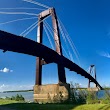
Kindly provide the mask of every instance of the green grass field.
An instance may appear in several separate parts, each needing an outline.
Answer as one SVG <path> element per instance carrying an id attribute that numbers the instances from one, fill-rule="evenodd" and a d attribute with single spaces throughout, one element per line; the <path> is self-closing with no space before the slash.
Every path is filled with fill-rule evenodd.
<path id="1" fill-rule="evenodd" d="M 6 106 L 5 107 L 9 108 L 13 108 L 15 110 L 110 110 L 110 105 L 108 104 L 109 105 L 105 104 L 88 104 L 80 105 L 66 104 L 42 104 L 28 103 L 20 103 L 16 101 L 5 100 L 1 99 L 3 100 L 0 100 L 0 106 L 2 107 Z"/>

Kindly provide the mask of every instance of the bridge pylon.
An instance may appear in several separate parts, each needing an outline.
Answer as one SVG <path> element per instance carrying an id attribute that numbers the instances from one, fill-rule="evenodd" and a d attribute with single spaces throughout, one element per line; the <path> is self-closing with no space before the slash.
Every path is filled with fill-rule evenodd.
<path id="1" fill-rule="evenodd" d="M 58 25 L 57 18 L 55 11 L 55 10 L 54 8 L 50 8 L 50 9 L 44 11 L 39 14 L 38 20 L 38 24 L 37 37 L 37 42 L 42 44 L 43 42 L 42 43 L 43 35 L 43 19 L 50 15 L 52 16 L 52 20 L 54 33 L 54 37 L 56 48 L 56 52 L 60 55 L 62 55 L 62 50 L 59 31 Z M 35 84 L 37 85 L 41 85 L 42 83 L 42 66 L 47 63 L 49 63 L 48 60 L 49 60 L 48 58 L 46 63 L 45 58 L 43 61 L 41 57 L 37 57 L 37 61 L 36 74 L 36 80 Z M 62 83 L 66 83 L 65 70 L 63 66 L 61 65 L 63 64 L 59 64 L 57 65 L 58 67 L 58 72 L 59 84 L 60 82 Z"/>
<path id="2" fill-rule="evenodd" d="M 95 65 L 90 65 L 88 73 L 91 75 L 93 75 L 94 79 L 96 80 L 97 79 L 96 74 L 96 70 Z M 95 86 L 91 88 L 90 85 L 91 81 L 92 82 L 89 78 L 88 85 L 88 90 L 91 91 L 98 91 L 99 89 L 97 85 L 96 83 Z"/>
<path id="3" fill-rule="evenodd" d="M 44 102 L 45 99 L 45 102 L 49 102 L 48 97 L 47 98 L 48 94 L 51 100 L 52 103 L 54 99 L 54 98 L 59 95 L 60 97 L 61 90 L 63 95 L 64 95 L 64 99 L 62 100 L 65 100 L 69 98 L 69 91 L 70 85 L 66 83 L 65 69 L 63 65 L 62 60 L 58 65 L 57 63 L 58 73 L 58 77 L 59 81 L 58 84 L 54 84 L 42 85 L 42 67 L 44 64 L 53 63 L 48 61 L 50 60 L 48 59 L 42 59 L 42 57 L 37 57 L 36 74 L 36 79 L 34 89 L 34 98 L 36 102 Z M 40 13 L 38 19 L 38 23 L 37 38 L 37 42 L 43 44 L 43 40 L 42 42 L 43 36 L 43 21 L 47 16 L 51 16 L 52 17 L 52 21 L 54 33 L 53 32 L 56 49 L 56 52 L 60 55 L 62 56 L 62 50 L 60 38 L 60 34 L 59 31 L 57 18 L 56 13 L 54 8 L 49 8 L 51 9 L 48 9 Z M 59 101 L 59 99 L 56 100 Z"/>

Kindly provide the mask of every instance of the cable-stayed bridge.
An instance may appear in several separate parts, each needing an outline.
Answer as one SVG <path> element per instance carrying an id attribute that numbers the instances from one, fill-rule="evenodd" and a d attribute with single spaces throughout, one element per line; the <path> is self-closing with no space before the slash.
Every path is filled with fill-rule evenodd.
<path id="1" fill-rule="evenodd" d="M 102 89 L 101 85 L 89 74 L 82 68 L 68 59 L 63 56 L 64 55 L 60 56 L 58 53 L 51 49 L 39 43 L 23 37 L 21 36 L 19 36 L 12 34 L 2 31 L 0 31 L 0 49 L 4 50 L 4 52 L 6 51 L 10 51 L 26 54 L 31 55 L 37 57 L 41 57 L 48 63 L 54 63 L 61 64 L 65 67 L 69 69 L 71 70 L 69 71 L 73 71 L 76 72 L 76 73 L 81 75 L 95 83 L 100 89 Z"/>
<path id="2" fill-rule="evenodd" d="M 52 96 L 58 93 L 57 92 L 55 92 L 58 88 L 59 92 L 62 88 L 63 85 L 63 93 L 65 97 L 68 97 L 68 91 L 69 85 L 67 84 L 66 83 L 65 68 L 67 68 L 71 71 L 73 71 L 83 76 L 88 79 L 89 79 L 89 82 L 92 82 L 96 84 L 96 87 L 100 88 L 98 89 L 103 89 L 101 86 L 94 77 L 93 77 L 87 72 L 82 68 L 69 59 L 63 56 L 62 50 L 64 50 L 64 49 L 61 44 L 60 35 L 59 29 L 65 41 L 66 41 L 63 31 L 59 22 L 54 8 L 50 8 L 48 9 L 43 11 L 39 14 L 30 13 L 24 12 L 18 12 L 14 13 L 10 12 L 0 12 L 2 14 L 20 14 L 35 15 L 38 17 L 38 21 L 33 24 L 25 30 L 18 36 L 1 30 L 0 33 L 0 49 L 4 50 L 2 51 L 4 52 L 9 51 L 26 54 L 31 55 L 37 57 L 36 77 L 35 85 L 34 89 L 35 99 L 38 100 L 42 99 L 43 96 L 44 100 L 48 93 L 49 95 L 50 93 L 50 97 L 54 97 Z M 59 87 L 55 85 L 45 87 L 42 86 L 42 66 L 50 63 L 56 63 L 58 68 Z M 47 32 L 46 27 L 49 27 L 47 28 L 50 32 L 49 28 L 52 30 L 54 38 L 56 49 L 56 50 L 51 49 L 44 45 L 43 44 L 42 39 L 43 41 L 43 27 L 44 29 L 52 47 L 53 49 L 54 47 L 49 37 L 49 35 Z M 37 35 L 37 42 L 27 38 L 25 38 L 26 35 L 33 30 L 36 26 L 38 26 Z M 52 17 L 52 21 L 53 29 L 47 25 L 49 24 L 43 20 L 49 17 L 50 16 Z M 7 21 L 6 23 L 14 22 L 18 20 Z M 47 90 L 50 88 L 56 89 L 53 91 L 51 91 Z M 71 40 L 68 38 L 67 38 L 70 44 L 71 45 L 72 45 Z M 25 0 L 32 3 L 36 3 L 29 0 Z M 24 20 L 27 19 L 31 19 L 31 18 L 25 18 Z M 48 7 L 44 5 L 44 7 L 48 8 Z M 19 20 L 23 20 L 24 19 L 17 19 Z M 3 23 L 1 24 L 6 24 L 4 23 Z M 44 93 L 41 92 L 44 91 Z M 51 31 L 50 33 L 52 34 Z M 42 5 L 41 3 L 40 5 Z M 54 86 L 54 88 L 52 87 Z M 46 88 L 46 92 L 45 90 Z"/>

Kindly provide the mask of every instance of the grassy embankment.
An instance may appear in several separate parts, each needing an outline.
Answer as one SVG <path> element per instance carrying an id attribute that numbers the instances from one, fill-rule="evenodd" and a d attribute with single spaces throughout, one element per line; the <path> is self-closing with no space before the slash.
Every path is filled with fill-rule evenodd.
<path id="1" fill-rule="evenodd" d="M 86 104 L 80 105 L 66 104 L 42 104 L 28 103 L 21 103 L 17 101 L 9 100 L 3 99 L 5 100 L 1 99 L 0 100 L 0 106 L 4 107 L 2 106 L 4 106 L 8 108 L 12 108 L 16 110 L 110 110 L 110 105 L 108 104 Z"/>

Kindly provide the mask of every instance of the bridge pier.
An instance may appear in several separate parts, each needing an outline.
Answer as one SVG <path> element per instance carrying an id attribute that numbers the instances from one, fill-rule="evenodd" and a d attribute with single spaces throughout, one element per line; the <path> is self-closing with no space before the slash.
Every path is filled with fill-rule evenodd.
<path id="1" fill-rule="evenodd" d="M 41 85 L 35 85 L 34 88 L 34 101 L 38 103 L 55 103 L 62 102 L 69 99 L 69 95 L 70 85 L 69 84 L 59 83 L 60 84 L 55 84 Z"/>
<path id="2" fill-rule="evenodd" d="M 34 88 L 34 98 L 35 102 L 51 102 L 51 103 L 63 101 L 68 99 L 69 97 L 69 93 L 70 85 L 68 84 L 66 84 L 66 82 L 65 69 L 62 63 L 62 61 L 58 61 L 61 63 L 59 64 L 57 64 L 58 72 L 58 76 L 59 82 L 58 84 L 54 84 L 42 85 L 42 67 L 44 64 L 44 63 L 42 64 L 42 61 L 44 61 L 45 63 L 45 64 L 48 63 L 47 61 L 46 63 L 44 58 L 44 60 L 41 60 L 43 59 L 39 57 L 37 57 L 37 61 L 36 74 L 36 80 Z M 60 55 L 62 56 L 62 49 L 61 44 L 59 31 L 57 18 L 56 13 L 54 8 L 50 8 L 50 9 L 44 11 L 39 14 L 38 23 L 37 38 L 37 42 L 42 44 L 43 32 L 43 22 L 41 22 L 44 18 L 50 15 L 51 15 L 52 19 L 52 21 L 54 33 L 53 32 L 56 49 L 56 52 Z"/>
<path id="3" fill-rule="evenodd" d="M 87 88 L 88 91 L 93 92 L 93 91 L 96 92 L 100 90 L 98 87 L 93 87 L 95 88 Z"/>
<path id="4" fill-rule="evenodd" d="M 95 81 L 96 79 L 96 70 L 95 65 L 90 65 L 89 72 L 89 74 L 92 74 L 90 75 L 94 74 Z M 95 83 L 95 87 L 93 88 L 90 87 L 90 83 L 93 81 L 89 80 L 88 85 L 88 91 L 99 91 L 99 89 L 97 85 Z"/>

